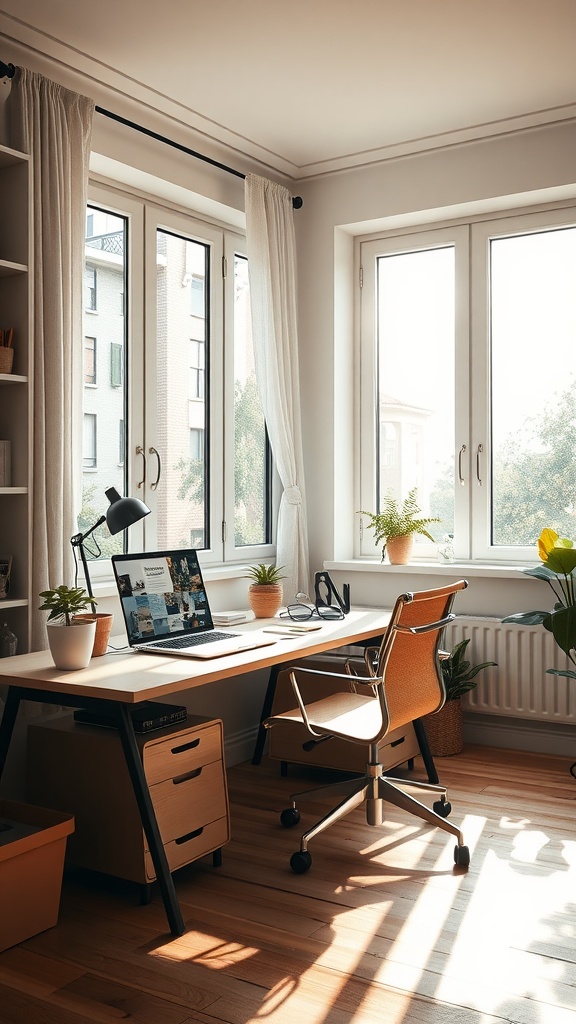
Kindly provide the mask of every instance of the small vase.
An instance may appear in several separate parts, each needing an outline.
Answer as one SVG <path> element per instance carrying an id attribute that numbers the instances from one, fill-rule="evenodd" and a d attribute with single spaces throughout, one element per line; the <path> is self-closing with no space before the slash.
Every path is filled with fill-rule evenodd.
<path id="1" fill-rule="evenodd" d="M 432 755 L 440 757 L 452 756 L 462 752 L 464 746 L 463 737 L 463 718 L 461 697 L 446 701 L 440 711 L 423 717 L 423 722 L 430 749 Z"/>
<path id="2" fill-rule="evenodd" d="M 113 614 L 101 613 L 82 613 L 74 616 L 74 621 L 95 621 L 96 625 L 94 643 L 92 653 L 92 657 L 102 656 L 106 653 L 113 622 Z"/>
<path id="3" fill-rule="evenodd" d="M 383 554 L 387 556 L 390 564 L 408 564 L 412 555 L 413 545 L 413 534 L 393 537 L 387 539 Z"/>
<path id="4" fill-rule="evenodd" d="M 256 618 L 270 618 L 276 615 L 282 603 L 283 593 L 283 589 L 282 584 L 251 584 L 248 590 L 248 597 L 250 606 Z"/>
<path id="5" fill-rule="evenodd" d="M 55 667 L 62 670 L 76 670 L 86 668 L 91 659 L 96 629 L 96 622 L 93 617 L 90 621 L 72 622 L 69 626 L 64 623 L 47 623 L 48 641 Z"/>

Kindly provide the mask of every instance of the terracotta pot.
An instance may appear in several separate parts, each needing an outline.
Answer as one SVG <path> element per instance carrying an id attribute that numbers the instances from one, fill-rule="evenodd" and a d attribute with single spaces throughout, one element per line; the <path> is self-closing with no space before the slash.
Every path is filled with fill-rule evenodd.
<path id="1" fill-rule="evenodd" d="M 440 757 L 451 756 L 460 753 L 464 748 L 463 735 L 463 718 L 461 698 L 447 700 L 440 711 L 423 717 L 424 726 L 432 755 Z"/>
<path id="2" fill-rule="evenodd" d="M 412 533 L 409 535 L 393 537 L 387 539 L 384 550 L 384 554 L 388 557 L 390 564 L 408 564 L 412 554 L 414 538 Z"/>
<path id="3" fill-rule="evenodd" d="M 250 584 L 248 592 L 248 597 L 250 606 L 256 618 L 271 618 L 276 614 L 282 604 L 283 592 L 282 583 L 278 584 Z"/>
<path id="4" fill-rule="evenodd" d="M 49 646 L 55 666 L 62 670 L 76 670 L 86 668 L 91 660 L 96 628 L 96 622 L 92 617 L 92 621 L 73 622 L 69 626 L 64 623 L 47 623 L 47 629 Z"/>
<path id="5" fill-rule="evenodd" d="M 74 621 L 95 621 L 96 625 L 94 643 L 92 653 L 92 657 L 97 657 L 106 654 L 113 623 L 113 614 L 101 613 L 82 613 L 74 616 Z"/>

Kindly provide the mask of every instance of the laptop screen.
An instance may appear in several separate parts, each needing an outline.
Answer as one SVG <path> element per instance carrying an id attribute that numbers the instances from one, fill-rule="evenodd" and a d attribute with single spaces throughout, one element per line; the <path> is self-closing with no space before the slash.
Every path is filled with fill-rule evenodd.
<path id="1" fill-rule="evenodd" d="M 196 550 L 190 549 L 120 555 L 112 555 L 112 562 L 128 637 L 130 644 L 202 632 L 214 627 Z"/>

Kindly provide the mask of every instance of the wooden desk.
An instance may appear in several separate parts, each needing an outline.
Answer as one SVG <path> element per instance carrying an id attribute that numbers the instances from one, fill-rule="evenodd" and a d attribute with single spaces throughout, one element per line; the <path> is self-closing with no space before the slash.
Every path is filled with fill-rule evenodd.
<path id="1" fill-rule="evenodd" d="M 49 652 L 40 652 L 3 659 L 0 663 L 0 682 L 8 686 L 6 705 L 0 725 L 0 778 L 5 764 L 20 701 L 26 700 L 70 707 L 84 707 L 108 711 L 115 718 L 130 776 L 172 934 L 181 935 L 185 929 L 141 761 L 129 709 L 130 705 L 156 698 L 165 700 L 171 696 L 196 687 L 266 668 L 273 669 L 261 718 L 267 717 L 267 702 L 271 704 L 276 670 L 296 659 L 364 641 L 383 634 L 391 613 L 381 610 L 353 610 L 342 620 L 323 622 L 320 630 L 304 636 L 288 637 L 274 636 L 275 643 L 270 646 L 207 661 L 199 661 L 186 657 L 145 654 L 129 651 L 120 654 L 112 652 L 93 660 L 85 670 L 64 672 L 55 668 Z M 267 625 L 266 619 L 234 627 L 234 632 L 251 632 Z"/>

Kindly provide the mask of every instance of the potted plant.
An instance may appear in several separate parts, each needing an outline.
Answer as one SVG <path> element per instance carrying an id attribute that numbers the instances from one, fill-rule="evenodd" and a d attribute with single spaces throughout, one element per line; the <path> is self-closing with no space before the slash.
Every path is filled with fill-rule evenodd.
<path id="1" fill-rule="evenodd" d="M 50 612 L 47 625 L 49 646 L 56 668 L 70 670 L 85 668 L 89 663 L 94 645 L 96 622 L 94 618 L 82 619 L 75 619 L 75 614 L 96 603 L 83 588 L 70 588 L 62 586 L 39 593 L 44 602 L 38 608 Z"/>
<path id="2" fill-rule="evenodd" d="M 280 574 L 282 568 L 272 564 L 261 564 L 250 567 L 246 577 L 252 581 L 248 591 L 249 604 L 253 611 L 256 618 L 268 618 L 274 616 L 282 604 L 283 592 L 281 580 L 286 577 Z"/>
<path id="3" fill-rule="evenodd" d="M 431 752 L 435 756 L 450 756 L 461 752 L 463 748 L 462 709 L 462 696 L 477 686 L 476 676 L 487 667 L 497 666 L 495 662 L 485 662 L 472 666 L 465 654 L 470 638 L 458 642 L 450 654 L 440 654 L 441 670 L 446 697 L 445 702 L 440 710 L 424 717 L 423 720 Z"/>
<path id="4" fill-rule="evenodd" d="M 576 548 L 572 539 L 562 538 L 552 529 L 544 528 L 538 541 L 538 551 L 542 565 L 521 570 L 527 575 L 543 580 L 550 586 L 555 598 L 554 609 L 544 611 L 540 610 L 513 614 L 504 618 L 502 622 L 523 625 L 542 624 L 553 636 L 558 647 L 565 653 L 572 664 L 576 665 Z M 545 670 L 550 674 L 576 679 L 576 671 L 569 669 L 550 669 Z"/>
<path id="5" fill-rule="evenodd" d="M 414 534 L 422 534 L 433 542 L 433 538 L 426 528 L 428 524 L 441 521 L 437 518 L 422 517 L 422 511 L 418 505 L 416 498 L 417 488 L 412 488 L 401 505 L 391 494 L 385 500 L 383 511 L 375 514 L 363 511 L 358 514 L 368 516 L 370 529 L 374 531 L 376 544 L 384 542 L 382 553 L 382 562 L 387 554 L 390 564 L 407 564 L 411 556 Z"/>

